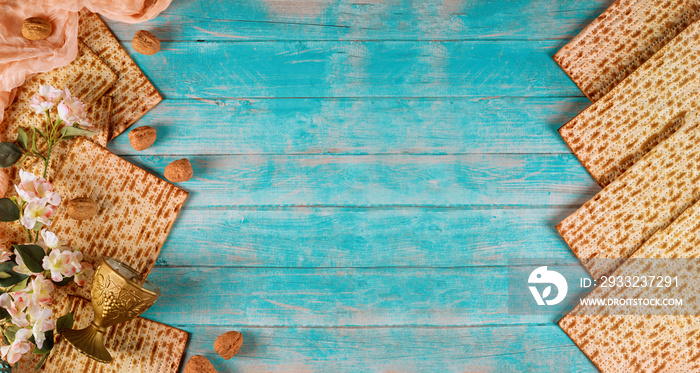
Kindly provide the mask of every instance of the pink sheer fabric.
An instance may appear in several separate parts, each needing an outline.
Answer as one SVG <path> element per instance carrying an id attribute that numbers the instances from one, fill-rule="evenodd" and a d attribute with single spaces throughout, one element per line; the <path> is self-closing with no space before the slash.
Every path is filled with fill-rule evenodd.
<path id="1" fill-rule="evenodd" d="M 26 78 L 38 73 L 45 72 L 70 63 L 77 55 L 78 13 L 83 7 L 114 20 L 131 23 L 135 23 L 150 20 L 167 8 L 172 0 L 0 0 L 0 121 L 2 121 L 4 110 L 13 98 L 12 90 L 22 84 Z M 36 16 L 44 17 L 50 20 L 53 26 L 53 32 L 47 39 L 35 41 L 26 40 L 21 34 L 22 22 L 27 18 Z"/>

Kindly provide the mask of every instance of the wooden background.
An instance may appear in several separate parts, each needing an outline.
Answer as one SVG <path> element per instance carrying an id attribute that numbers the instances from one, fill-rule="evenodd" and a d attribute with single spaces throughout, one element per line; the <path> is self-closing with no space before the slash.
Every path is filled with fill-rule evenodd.
<path id="1" fill-rule="evenodd" d="M 552 59 L 554 53 L 608 6 L 613 0 L 318 1 L 232 0 L 176 0 L 158 19 L 138 26 L 108 22 L 126 48 L 167 99 L 136 124 L 157 126 L 159 137 L 154 147 L 137 154 L 124 134 L 111 143 L 110 149 L 159 175 L 171 160 L 187 156 L 195 167 L 195 178 L 180 185 L 192 193 L 150 277 L 163 287 L 164 295 L 144 316 L 191 332 L 187 355 L 204 354 L 222 372 L 313 371 L 544 371 L 595 371 L 594 367 L 549 316 L 508 316 L 506 266 L 509 258 L 573 258 L 553 226 L 600 190 L 555 131 L 590 103 Z M 226 362 L 212 350 L 213 339 L 226 330 L 242 330 L 246 342 L 238 356 Z M 142 27 L 161 37 L 163 50 L 155 56 L 137 55 L 129 45 L 134 32 Z"/>

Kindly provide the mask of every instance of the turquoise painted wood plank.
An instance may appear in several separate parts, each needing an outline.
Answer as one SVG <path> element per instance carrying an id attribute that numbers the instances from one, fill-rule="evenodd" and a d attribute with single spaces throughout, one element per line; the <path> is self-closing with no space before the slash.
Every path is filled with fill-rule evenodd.
<path id="1" fill-rule="evenodd" d="M 443 326 L 502 325 L 557 322 L 558 317 L 547 315 L 508 315 L 508 269 L 504 267 L 420 268 L 263 268 L 229 267 L 206 268 L 200 267 L 155 267 L 148 278 L 161 286 L 162 296 L 143 316 L 167 324 L 208 325 L 234 324 L 260 326 Z M 560 313 L 566 313 L 569 309 L 557 308 Z M 563 304 L 552 307 L 567 307 Z"/>
<path id="2" fill-rule="evenodd" d="M 454 267 L 508 265 L 508 259 L 529 258 L 574 259 L 573 255 L 554 228 L 564 217 L 574 212 L 572 208 L 477 209 L 415 208 L 299 208 L 278 208 L 186 209 L 182 211 L 161 252 L 157 264 L 161 266 L 244 266 L 289 268 L 294 267 Z"/>
<path id="3" fill-rule="evenodd" d="M 580 91 L 551 58 L 561 45 L 560 41 L 477 41 L 450 41 L 420 42 L 386 41 L 328 42 L 306 41 L 284 42 L 163 42 L 162 51 L 153 56 L 139 55 L 127 44 L 126 49 L 166 98 L 175 99 L 192 98 L 228 98 L 391 97 L 482 97 L 505 96 L 541 96 L 545 97 L 582 96 Z"/>
<path id="4" fill-rule="evenodd" d="M 175 0 L 167 10 L 156 19 L 145 24 L 133 25 L 111 22 L 110 26 L 121 40 L 131 40 L 137 30 L 143 28 L 149 29 L 165 40 L 218 40 L 225 41 L 248 40 L 353 40 L 364 39 L 379 40 L 492 39 L 570 39 L 586 24 L 611 4 L 613 0 L 534 0 L 518 1 L 496 0 L 466 1 L 303 1 L 295 0 L 279 1 L 241 0 L 195 1 Z"/>
<path id="5" fill-rule="evenodd" d="M 352 156 L 318 155 L 278 156 L 262 155 L 216 156 L 189 156 L 195 170 L 193 180 L 177 184 L 191 193 L 185 206 L 295 206 L 299 205 L 362 206 L 408 205 L 417 206 L 512 205 L 555 205 L 578 206 L 594 196 L 600 189 L 575 157 L 569 154 L 514 155 L 506 154 L 486 154 L 482 155 L 366 155 Z M 127 156 L 126 159 L 162 175 L 165 166 L 179 157 L 165 156 Z"/>
<path id="6" fill-rule="evenodd" d="M 133 151 L 126 133 L 110 142 L 109 149 L 119 154 L 295 154 L 320 153 L 347 154 L 407 154 L 514 153 L 570 153 L 569 149 L 558 134 L 557 129 L 588 106 L 591 102 L 585 98 L 498 98 L 402 99 L 386 98 L 322 99 L 279 99 L 165 100 L 135 125 L 151 125 L 158 129 L 158 141 L 150 148 L 142 152 Z"/>
<path id="7" fill-rule="evenodd" d="M 236 325 L 208 326 L 196 326 L 184 325 L 183 329 L 191 333 L 186 359 L 197 354 L 206 356 L 214 365 L 218 372 L 457 372 L 597 372 L 595 368 L 585 356 L 561 330 L 555 325 L 492 326 L 457 328 L 425 328 L 421 327 L 405 328 L 261 328 Z M 229 330 L 238 330 L 243 333 L 244 343 L 239 353 L 230 360 L 224 360 L 212 350 L 213 341 L 222 333 Z"/>

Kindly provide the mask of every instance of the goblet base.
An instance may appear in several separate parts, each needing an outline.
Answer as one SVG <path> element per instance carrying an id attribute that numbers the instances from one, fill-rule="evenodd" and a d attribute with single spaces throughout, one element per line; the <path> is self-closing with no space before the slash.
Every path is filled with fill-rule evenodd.
<path id="1" fill-rule="evenodd" d="M 109 363 L 113 360 L 112 356 L 104 346 L 104 331 L 102 331 L 92 322 L 88 327 L 78 330 L 71 329 L 62 331 L 61 334 L 71 345 L 87 356 L 100 362 Z"/>

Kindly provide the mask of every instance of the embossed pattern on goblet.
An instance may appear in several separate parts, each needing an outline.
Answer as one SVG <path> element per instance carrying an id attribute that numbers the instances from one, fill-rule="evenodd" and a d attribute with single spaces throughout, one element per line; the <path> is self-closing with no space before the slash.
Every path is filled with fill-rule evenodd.
<path id="1" fill-rule="evenodd" d="M 161 293 L 152 283 L 141 278 L 140 274 L 130 267 L 112 258 L 103 257 L 94 275 L 91 292 L 93 310 L 95 314 L 93 322 L 86 328 L 79 330 L 66 330 L 61 333 L 69 343 L 88 356 L 101 362 L 111 362 L 112 358 L 104 345 L 104 336 L 108 328 L 116 324 L 130 320 L 140 315 L 154 303 Z"/>

